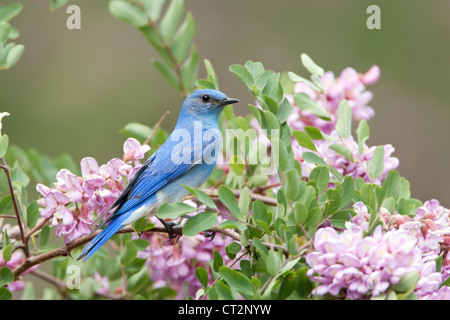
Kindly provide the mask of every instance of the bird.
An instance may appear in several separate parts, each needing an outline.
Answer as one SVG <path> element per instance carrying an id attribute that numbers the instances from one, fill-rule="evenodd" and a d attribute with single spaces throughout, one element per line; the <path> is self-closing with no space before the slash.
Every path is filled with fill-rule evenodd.
<path id="1" fill-rule="evenodd" d="M 106 214 L 111 212 L 110 216 L 101 223 L 93 232 L 105 226 L 83 249 L 77 260 L 87 260 L 110 238 L 123 227 L 145 216 L 155 216 L 160 205 L 167 202 L 173 203 L 182 201 L 189 192 L 183 185 L 196 188 L 201 186 L 211 175 L 215 167 L 220 150 L 221 142 L 218 121 L 220 115 L 225 106 L 237 103 L 238 99 L 230 98 L 221 91 L 210 89 L 202 89 L 194 92 L 186 98 L 182 106 L 177 122 L 173 131 L 166 140 L 132 177 L 124 190 L 111 207 L 96 220 L 101 221 Z M 175 224 L 158 218 L 166 228 L 170 239 L 174 238 L 170 228 Z"/>

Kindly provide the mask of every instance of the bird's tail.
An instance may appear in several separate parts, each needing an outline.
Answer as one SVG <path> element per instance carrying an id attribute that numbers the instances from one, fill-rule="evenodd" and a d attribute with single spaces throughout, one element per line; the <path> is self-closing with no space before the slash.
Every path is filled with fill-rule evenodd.
<path id="1" fill-rule="evenodd" d="M 110 221 L 107 226 L 86 245 L 77 260 L 83 259 L 84 263 L 88 259 L 108 240 L 118 231 L 123 227 L 123 222 L 128 218 L 128 214 L 119 215 Z"/>

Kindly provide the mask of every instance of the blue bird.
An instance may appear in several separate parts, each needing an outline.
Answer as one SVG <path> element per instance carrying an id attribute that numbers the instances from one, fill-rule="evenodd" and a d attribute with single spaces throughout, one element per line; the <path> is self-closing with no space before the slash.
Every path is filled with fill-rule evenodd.
<path id="1" fill-rule="evenodd" d="M 208 179 L 215 167 L 221 144 L 218 123 L 219 115 L 226 105 L 239 102 L 239 100 L 229 98 L 222 92 L 209 89 L 197 90 L 185 100 L 182 106 L 177 123 L 172 133 L 164 143 L 143 165 L 135 174 L 121 195 L 105 213 L 116 210 L 96 229 L 107 226 L 86 245 L 77 260 L 82 258 L 86 261 L 109 239 L 124 226 L 131 224 L 142 217 L 156 215 L 158 207 L 165 202 L 179 202 L 189 193 L 182 185 L 184 184 L 191 187 L 199 187 Z M 168 230 L 169 238 L 174 238 L 170 229 L 173 224 L 158 218 Z"/>

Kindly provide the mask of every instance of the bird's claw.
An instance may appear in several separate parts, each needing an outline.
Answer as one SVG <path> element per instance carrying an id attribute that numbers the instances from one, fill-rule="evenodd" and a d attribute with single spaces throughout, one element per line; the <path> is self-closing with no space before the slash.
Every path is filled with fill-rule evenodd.
<path id="1" fill-rule="evenodd" d="M 174 234 L 171 228 L 177 224 L 173 222 L 166 222 L 165 220 L 161 219 L 159 219 L 166 229 L 168 234 L 168 236 L 169 238 L 167 242 L 170 242 L 172 239 L 177 238 L 175 242 L 175 244 L 178 242 L 181 236 L 181 234 Z"/>
<path id="2" fill-rule="evenodd" d="M 210 232 L 206 231 L 205 230 L 204 235 L 207 238 L 211 238 L 207 241 L 210 242 L 214 239 L 214 238 L 216 234 L 216 232 Z"/>

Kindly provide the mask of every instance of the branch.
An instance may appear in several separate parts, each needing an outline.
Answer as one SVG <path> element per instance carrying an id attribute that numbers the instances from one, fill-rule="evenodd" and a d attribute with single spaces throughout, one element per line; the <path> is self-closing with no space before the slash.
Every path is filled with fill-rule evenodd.
<path id="1" fill-rule="evenodd" d="M 148 145 L 149 142 L 155 133 L 157 128 L 160 127 L 161 124 L 163 120 L 167 117 L 170 112 L 171 111 L 167 110 L 155 125 L 152 130 L 148 137 L 147 138 L 144 142 L 143 144 L 146 145 Z"/>
<path id="2" fill-rule="evenodd" d="M 0 165 L 0 168 L 5 172 L 7 179 L 12 200 L 15 213 L 20 232 L 21 237 L 23 245 L 24 245 L 24 252 L 27 257 L 29 256 L 29 253 L 27 245 L 25 241 L 25 236 L 18 207 L 17 202 L 15 195 L 13 184 L 12 185 L 11 173 L 8 167 L 4 158 L 3 156 L 1 159 L 2 165 Z"/>
<path id="3" fill-rule="evenodd" d="M 58 248 L 35 256 L 31 256 L 25 259 L 13 272 L 16 280 L 27 270 L 34 266 L 57 257 L 64 256 L 70 256 L 71 251 L 91 241 L 102 230 L 98 230 L 88 235 L 83 236 Z M 240 235 L 236 232 L 230 229 L 223 229 L 216 227 L 214 227 L 206 231 L 220 233 L 237 241 L 240 241 Z M 268 248 L 281 249 L 286 256 L 290 254 L 285 246 L 263 243 L 264 246 Z M 150 230 L 144 231 L 144 233 L 153 232 L 167 233 L 165 226 L 157 226 Z M 171 228 L 172 233 L 178 235 L 182 235 L 182 225 L 176 225 Z M 117 232 L 116 234 L 130 233 L 136 231 L 130 226 L 126 226 Z M 247 246 L 248 247 L 252 246 L 252 241 L 250 239 Z"/>

